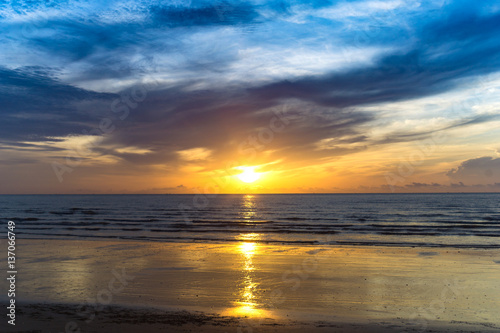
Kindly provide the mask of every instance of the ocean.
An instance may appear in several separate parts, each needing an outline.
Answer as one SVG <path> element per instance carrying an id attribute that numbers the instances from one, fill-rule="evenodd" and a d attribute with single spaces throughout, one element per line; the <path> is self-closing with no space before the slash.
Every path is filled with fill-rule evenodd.
<path id="1" fill-rule="evenodd" d="M 246 241 L 267 243 L 377 246 L 479 248 L 500 248 L 500 194 L 475 194 L 275 194 L 199 196 L 187 195 L 0 195 L 0 206 L 2 219 L 15 221 L 17 238 L 56 239 L 119 239 L 164 242 L 217 242 L 221 243 Z"/>

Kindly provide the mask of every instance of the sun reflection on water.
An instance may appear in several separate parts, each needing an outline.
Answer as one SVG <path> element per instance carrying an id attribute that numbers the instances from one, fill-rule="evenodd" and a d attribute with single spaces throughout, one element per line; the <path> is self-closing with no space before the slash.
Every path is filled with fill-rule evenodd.
<path id="1" fill-rule="evenodd" d="M 259 254 L 261 245 L 257 242 L 262 236 L 258 233 L 241 233 L 238 238 L 242 241 L 235 245 L 235 249 L 241 256 L 241 279 L 238 283 L 239 287 L 237 300 L 233 301 L 234 307 L 226 311 L 227 315 L 242 317 L 269 317 L 269 311 L 263 309 L 264 304 L 259 296 L 259 292 L 260 284 L 256 278 L 258 272 L 258 268 L 254 263 L 255 256 Z M 254 195 L 245 195 L 243 199 L 241 215 L 244 219 L 249 220 L 254 218 L 256 213 Z"/>
<path id="2" fill-rule="evenodd" d="M 241 269 L 243 276 L 240 285 L 238 296 L 238 300 L 234 302 L 235 306 L 229 312 L 233 315 L 243 317 L 263 317 L 267 315 L 267 311 L 260 308 L 259 300 L 256 294 L 258 292 L 259 284 L 255 279 L 256 269 L 253 261 L 256 254 L 258 254 L 259 248 L 259 244 L 252 242 L 243 242 L 237 245 L 237 249 L 242 256 L 242 265 Z M 258 234 L 244 234 L 241 239 L 254 239 L 258 238 Z"/>
<path id="3" fill-rule="evenodd" d="M 243 197 L 243 201 L 241 205 L 242 208 L 240 212 L 240 216 L 245 220 L 251 220 L 255 218 L 256 208 L 255 200 L 255 196 L 247 194 Z"/>

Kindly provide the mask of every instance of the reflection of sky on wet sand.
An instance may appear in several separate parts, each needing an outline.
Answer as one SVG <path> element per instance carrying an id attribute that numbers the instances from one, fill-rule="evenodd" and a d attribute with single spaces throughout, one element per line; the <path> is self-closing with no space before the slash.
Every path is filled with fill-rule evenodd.
<path id="1" fill-rule="evenodd" d="M 500 297 L 498 286 L 498 251 L 436 250 L 437 256 L 420 256 L 421 249 L 339 247 L 288 246 L 260 243 L 262 235 L 256 232 L 237 235 L 240 241 L 230 244 L 147 243 L 87 241 L 69 241 L 19 240 L 24 254 L 18 265 L 23 268 L 23 279 L 19 281 L 19 299 L 79 303 L 96 297 L 97 293 L 107 288 L 114 268 L 119 271 L 123 268 L 135 277 L 123 291 L 113 295 L 113 304 L 194 310 L 233 316 L 254 318 L 297 319 L 314 314 L 347 318 L 355 317 L 377 320 L 396 318 L 408 318 L 413 315 L 439 316 L 441 320 L 476 320 L 478 313 L 485 322 L 499 324 L 497 311 Z M 315 270 L 310 269 L 310 260 L 314 255 L 319 262 Z M 445 306 L 442 311 L 430 312 L 436 304 Z M 441 304 L 441 295 L 446 295 L 446 301 Z M 277 298 L 272 295 L 278 291 L 282 296 Z M 454 287 L 457 278 L 459 288 Z"/>
<path id="2" fill-rule="evenodd" d="M 239 254 L 241 258 L 241 277 L 237 284 L 239 289 L 237 298 L 233 303 L 234 307 L 228 309 L 225 314 L 230 315 L 244 317 L 266 317 L 270 316 L 269 311 L 265 310 L 262 297 L 258 296 L 261 286 L 256 279 L 259 269 L 254 263 L 254 256 L 259 254 L 261 247 L 256 241 L 260 240 L 260 234 L 256 233 L 245 233 L 239 235 L 238 239 L 243 241 L 235 245 L 235 252 Z M 240 215 L 244 219 L 250 221 L 255 219 L 256 213 L 255 197 L 252 195 L 244 195 Z"/>
<path id="3" fill-rule="evenodd" d="M 245 316 L 260 316 L 262 311 L 258 309 L 258 299 L 256 296 L 256 292 L 259 287 L 259 283 L 255 282 L 254 274 L 256 269 L 253 262 L 253 257 L 258 250 L 258 246 L 256 243 L 244 242 L 237 245 L 236 244 L 237 250 L 240 254 L 242 258 L 241 263 L 241 280 L 237 282 L 238 290 L 237 299 L 233 303 L 236 307 L 228 309 L 228 315 Z"/>

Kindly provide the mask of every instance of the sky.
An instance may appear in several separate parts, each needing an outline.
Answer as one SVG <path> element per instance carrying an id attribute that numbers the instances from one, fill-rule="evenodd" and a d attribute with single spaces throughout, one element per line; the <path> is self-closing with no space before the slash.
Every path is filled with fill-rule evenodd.
<path id="1" fill-rule="evenodd" d="M 498 1 L 402 0 L 374 1 L 202 1 L 188 0 L 50 1 L 8 1 L 0 4 L 0 194 L 77 193 L 228 193 L 431 192 L 499 192 L 500 186 L 500 5 Z M 245 183 L 237 175 L 247 170 L 259 176 L 255 182 Z"/>

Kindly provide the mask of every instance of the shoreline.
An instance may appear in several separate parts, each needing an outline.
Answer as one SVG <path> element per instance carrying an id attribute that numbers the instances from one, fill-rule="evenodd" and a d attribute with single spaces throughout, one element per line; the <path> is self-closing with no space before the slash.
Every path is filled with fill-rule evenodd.
<path id="1" fill-rule="evenodd" d="M 334 330 L 348 333 L 367 333 L 371 332 L 382 333 L 427 332 L 448 333 L 460 331 L 464 332 L 498 332 L 499 327 L 491 324 L 460 321 L 445 323 L 434 321 L 427 322 L 425 326 L 414 325 L 402 320 L 383 321 L 367 320 L 362 321 L 330 320 L 305 321 L 264 318 L 256 319 L 241 317 L 225 316 L 215 313 L 207 313 L 199 311 L 175 310 L 166 310 L 157 308 L 137 307 L 129 307 L 118 305 L 108 305 L 103 307 L 91 321 L 87 320 L 78 315 L 79 305 L 73 304 L 51 303 L 20 304 L 18 312 L 21 318 L 15 327 L 11 327 L 5 332 L 102 332 L 119 331 L 124 333 L 143 332 L 231 332 L 274 332 L 278 333 L 306 331 L 316 333 L 330 332 Z"/>
<path id="2" fill-rule="evenodd" d="M 333 243 L 318 242 L 317 240 L 305 241 L 268 240 L 262 239 L 256 239 L 251 241 L 262 245 L 287 246 L 319 246 L 341 248 L 345 247 L 368 248 L 409 248 L 413 249 L 418 248 L 422 248 L 452 250 L 500 250 L 500 244 L 448 244 L 414 243 L 374 242 L 352 241 L 336 241 Z M 118 237 L 102 236 L 95 236 L 97 235 L 87 236 L 80 235 L 76 237 L 62 238 L 58 236 L 51 238 L 37 237 L 23 238 L 26 240 L 35 240 L 42 241 L 46 240 L 69 241 L 132 242 L 146 243 L 148 242 L 172 244 L 184 244 L 188 243 L 193 244 L 230 245 L 243 242 L 248 240 L 235 239 L 187 238 L 166 237 L 150 238 L 143 239 L 123 236 Z M 18 235 L 29 235 L 46 236 L 52 234 L 31 234 L 23 232 Z M 327 233 L 324 235 L 333 235 L 336 233 Z M 235 235 L 240 232 L 234 232 Z"/>
<path id="3" fill-rule="evenodd" d="M 163 324 L 177 331 L 190 331 L 190 325 L 201 332 L 224 327 L 236 330 L 242 321 L 258 331 L 273 332 L 307 329 L 327 332 L 334 327 L 350 332 L 393 332 L 432 330 L 451 332 L 457 329 L 489 332 L 500 329 L 500 324 L 495 311 L 500 305 L 500 291 L 496 282 L 500 251 L 480 249 L 375 247 L 265 244 L 249 241 L 232 244 L 210 243 L 167 243 L 130 241 L 18 239 L 19 294 L 16 301 L 20 306 L 18 330 L 36 329 L 35 324 L 51 329 L 43 319 L 52 316 L 60 322 L 85 313 L 87 321 L 96 307 L 100 308 L 89 331 L 104 332 L 120 327 L 120 331 L 131 332 L 135 324 L 123 324 L 124 316 L 131 316 L 148 331 L 157 332 Z M 185 317 L 186 323 L 181 326 L 162 322 L 159 312 L 175 321 Z"/>

